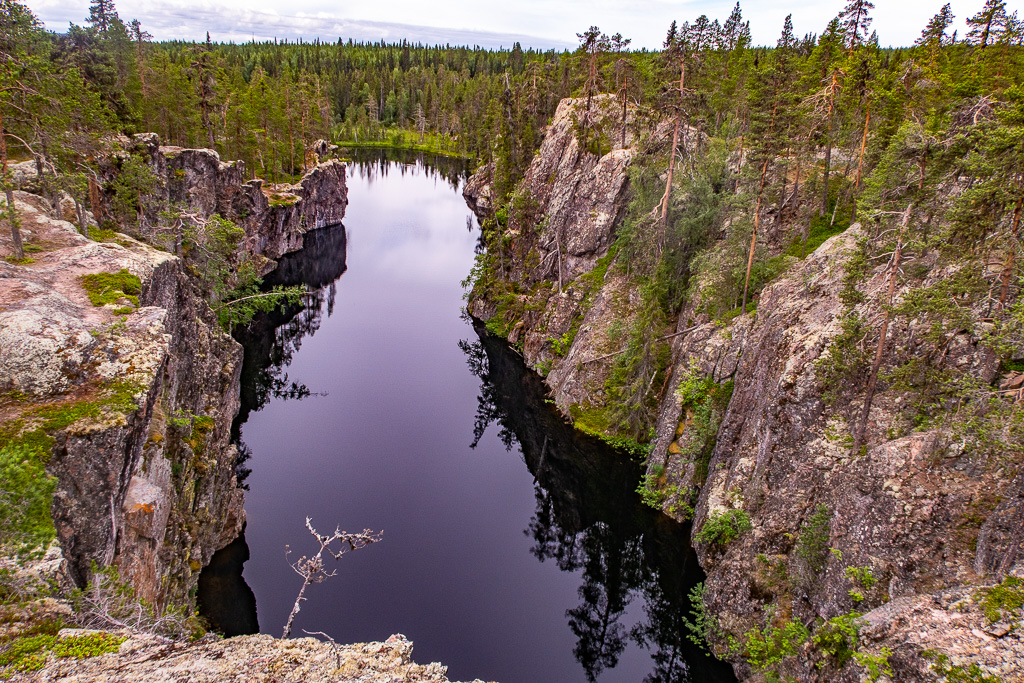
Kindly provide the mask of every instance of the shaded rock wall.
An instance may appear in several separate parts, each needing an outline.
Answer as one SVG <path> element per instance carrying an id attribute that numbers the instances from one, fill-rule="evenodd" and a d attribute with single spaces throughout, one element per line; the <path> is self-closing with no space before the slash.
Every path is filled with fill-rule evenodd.
<path id="1" fill-rule="evenodd" d="M 910 429 L 901 414 L 911 398 L 885 387 L 873 399 L 864 454 L 853 454 L 846 438 L 863 399 L 827 406 L 817 368 L 849 314 L 840 298 L 844 262 L 862 233 L 856 224 L 798 262 L 762 292 L 756 312 L 723 323 L 710 321 L 690 307 L 681 313 L 672 342 L 671 377 L 662 391 L 647 473 L 667 495 L 662 510 L 682 521 L 692 515 L 696 532 L 711 518 L 730 509 L 749 516 L 753 529 L 724 547 L 695 543 L 707 576 L 705 601 L 722 629 L 711 640 L 717 652 L 733 661 L 739 677 L 762 680 L 766 673 L 750 669 L 741 651 L 727 647 L 728 637 L 742 645 L 751 631 L 793 620 L 812 627 L 841 614 L 865 612 L 861 653 L 879 656 L 887 650 L 896 681 L 936 680 L 923 651 L 931 648 L 948 654 L 955 665 L 977 665 L 1007 680 L 1022 680 L 1022 625 L 994 625 L 980 612 L 977 586 L 992 585 L 1008 575 L 1024 576 L 1024 477 L 1011 453 L 992 459 L 938 429 Z M 615 237 L 615 222 L 628 191 L 624 149 L 598 160 L 578 148 L 565 101 L 519 191 L 538 199 L 541 209 L 529 256 L 504 263 L 523 303 L 507 328 L 509 342 L 521 348 L 528 363 L 542 370 L 555 402 L 563 409 L 600 397 L 606 375 L 595 360 L 616 352 L 607 330 L 628 323 L 639 293 L 623 275 L 596 267 Z M 676 391 L 692 375 L 733 383 L 732 397 L 722 415 L 712 449 L 701 456 L 688 447 L 696 437 L 694 417 Z M 985 325 L 953 335 L 941 356 L 944 367 L 964 371 L 983 386 L 997 381 L 998 363 L 982 344 Z M 809 644 L 784 662 L 780 673 L 804 681 L 860 681 L 865 668 L 853 663 L 841 668 Z M 796 551 L 797 542 L 819 505 L 827 518 L 822 567 L 815 571 Z M 854 312 L 875 326 L 881 318 L 886 265 L 875 262 L 861 287 L 866 297 Z M 892 332 L 886 350 L 914 354 L 929 323 L 911 319 Z M 466 186 L 467 202 L 484 217 L 494 208 L 485 168 Z M 493 321 L 508 304 L 480 290 L 469 300 L 472 315 Z M 957 265 L 938 266 L 935 254 L 924 254 L 918 268 L 931 273 L 915 286 L 927 286 L 952 275 Z M 869 568 L 877 582 L 868 590 L 847 576 L 848 567 Z M 563 292 L 558 294 L 554 251 L 564 249 Z M 529 232 L 513 225 L 506 229 L 514 243 L 529 238 Z M 568 332 L 571 345 L 555 354 L 553 339 Z M 1010 388 L 1016 374 L 1001 383 Z M 558 236 L 547 226 L 561 226 Z"/>
<path id="2" fill-rule="evenodd" d="M 82 237 L 71 223 L 53 218 L 54 208 L 42 197 L 20 192 L 15 195 L 27 242 L 40 248 L 29 263 L 15 265 L 0 260 L 0 392 L 0 424 L 23 424 L 22 433 L 41 426 L 55 442 L 48 469 L 58 480 L 52 515 L 73 582 L 85 586 L 94 565 L 114 564 L 143 597 L 159 605 L 186 600 L 195 587 L 200 569 L 238 534 L 244 521 L 243 494 L 235 480 L 236 447 L 230 443 L 232 421 L 238 411 L 242 348 L 221 330 L 213 313 L 177 258 L 121 233 L 101 244 Z M 214 151 L 161 147 L 155 135 L 140 135 L 125 146 L 144 155 L 160 182 L 154 194 L 142 198 L 143 211 L 131 231 L 144 240 L 157 237 L 161 211 L 173 206 L 206 216 L 216 213 L 237 222 L 246 232 L 240 252 L 262 260 L 264 271 L 274 268 L 272 259 L 301 248 L 307 231 L 340 223 L 347 203 L 344 165 L 332 160 L 315 166 L 298 184 L 267 187 L 259 180 L 245 181 L 241 163 L 222 162 Z M 91 273 L 116 273 L 123 268 L 141 279 L 137 308 L 125 299 L 99 308 L 90 304 L 79 277 Z M 59 410 L 83 417 L 58 426 L 39 417 Z M 107 180 L 114 180 L 124 159 L 115 156 L 104 163 Z M 110 219 L 112 194 L 105 193 L 101 218 Z M 9 236 L 0 235 L 0 257 L 10 254 Z"/>
<path id="3" fill-rule="evenodd" d="M 584 99 L 564 99 L 559 105 L 538 152 L 519 187 L 525 210 L 509 209 L 508 225 L 495 227 L 512 244 L 510 261 L 504 264 L 506 279 L 515 288 L 518 319 L 508 331 L 508 341 L 522 350 L 528 365 L 544 370 L 557 405 L 567 414 L 571 405 L 595 403 L 602 397 L 609 364 L 590 363 L 594 358 L 615 349 L 607 334 L 612 321 L 630 317 L 639 300 L 624 276 L 609 271 L 598 278 L 587 277 L 608 254 L 616 236 L 616 224 L 626 206 L 629 168 L 639 143 L 635 110 L 627 109 L 625 144 L 622 147 L 621 110 L 612 95 L 593 98 L 592 127 L 608 132 L 600 155 L 582 145 L 577 123 L 583 111 Z M 493 169 L 486 165 L 470 178 L 463 191 L 468 204 L 483 220 L 494 219 L 491 180 Z M 480 286 L 471 293 L 468 310 L 481 321 L 497 320 L 507 313 Z M 576 341 L 559 352 L 555 341 L 568 335 Z M 666 131 L 659 128 L 653 140 L 660 141 Z"/>

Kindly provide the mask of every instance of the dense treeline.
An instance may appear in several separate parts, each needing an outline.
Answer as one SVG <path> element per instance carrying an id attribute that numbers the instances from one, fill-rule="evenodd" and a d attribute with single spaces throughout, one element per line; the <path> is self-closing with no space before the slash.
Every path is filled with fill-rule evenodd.
<path id="1" fill-rule="evenodd" d="M 969 19 L 967 36 L 949 32 L 953 17 L 948 4 L 940 8 L 912 47 L 882 49 L 871 27 L 871 1 L 853 0 L 817 35 L 795 36 L 788 17 L 775 47 L 753 47 L 739 5 L 723 23 L 701 16 L 691 23 L 671 24 L 662 53 L 616 53 L 624 39 L 604 35 L 595 27 L 580 36 L 574 94 L 582 98 L 577 137 L 593 154 L 617 144 L 630 107 L 641 143 L 632 163 L 629 206 L 617 229 L 615 265 L 630 275 L 643 294 L 606 385 L 600 430 L 647 440 L 669 356 L 664 336 L 680 325 L 679 313 L 725 321 L 756 307 L 759 291 L 792 263 L 858 220 L 866 223 L 865 264 L 894 253 L 893 234 L 900 235 L 904 260 L 911 242 L 921 262 L 939 253 L 979 266 L 974 294 L 987 297 L 993 287 L 1007 326 L 1023 324 L 1008 311 L 1020 285 L 1020 228 L 1024 190 L 1024 140 L 1019 111 L 1024 104 L 1022 24 L 1001 0 L 989 0 Z M 530 235 L 535 218 L 528 209 L 529 199 L 502 183 L 501 145 L 495 145 L 495 183 L 499 191 L 498 227 L 490 233 L 480 273 L 506 328 L 521 318 L 531 284 L 504 278 L 505 266 L 530 246 L 514 235 Z M 858 360 L 836 359 L 835 383 L 860 390 L 878 382 L 879 368 L 865 362 L 863 348 L 879 331 L 855 323 L 852 303 L 847 342 L 859 344 Z M 622 119 L 591 105 L 594 93 L 613 92 L 622 104 Z M 861 269 L 844 295 L 856 303 L 856 286 L 870 269 Z M 913 386 L 938 380 L 917 367 Z"/>

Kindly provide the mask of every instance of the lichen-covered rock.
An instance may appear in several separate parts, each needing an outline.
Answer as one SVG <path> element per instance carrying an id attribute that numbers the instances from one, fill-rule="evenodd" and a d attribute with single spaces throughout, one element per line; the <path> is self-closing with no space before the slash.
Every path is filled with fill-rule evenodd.
<path id="1" fill-rule="evenodd" d="M 628 107 L 625 124 L 626 136 L 622 135 L 621 109 L 612 95 L 592 98 L 590 141 L 599 141 L 600 149 L 588 149 L 582 144 L 578 125 L 585 108 L 583 99 L 564 99 L 559 105 L 541 145 L 517 191 L 525 210 L 509 209 L 507 226 L 493 220 L 492 230 L 499 230 L 512 245 L 509 262 L 505 266 L 506 281 L 519 293 L 515 307 L 519 320 L 507 330 L 508 341 L 521 349 L 529 366 L 547 371 L 547 379 L 556 403 L 567 415 L 571 406 L 600 402 L 610 364 L 593 362 L 596 357 L 616 350 L 617 341 L 607 335 L 615 319 L 625 324 L 638 302 L 637 293 L 621 275 L 607 273 L 607 256 L 616 236 L 616 223 L 625 207 L 628 172 L 639 141 L 635 133 L 636 111 Z M 490 164 L 479 169 L 466 184 L 463 192 L 469 206 L 484 220 L 494 219 L 493 168 Z M 480 290 L 471 293 L 468 311 L 482 321 L 496 320 L 499 328 L 507 312 Z M 666 132 L 659 128 L 652 137 L 657 141 Z"/>
<path id="2" fill-rule="evenodd" d="M 185 598 L 212 553 L 235 538 L 243 522 L 242 493 L 234 483 L 235 448 L 229 444 L 231 422 L 238 408 L 241 349 L 218 325 L 207 304 L 194 292 L 177 258 L 120 234 L 114 242 L 95 243 L 78 234 L 73 225 L 51 218 L 47 201 L 21 192 L 14 194 L 31 258 L 21 265 L 0 261 L 0 408 L 0 423 L 23 435 L 38 428 L 55 440 L 47 468 L 58 480 L 51 514 L 73 581 L 84 586 L 94 564 L 115 564 L 143 597 L 158 605 Z M 92 305 L 81 276 L 124 271 L 140 279 L 137 303 L 124 295 L 103 306 Z M 11 254 L 10 235 L 0 235 L 0 256 Z"/>
<path id="3" fill-rule="evenodd" d="M 345 164 L 337 160 L 326 160 L 311 167 L 297 184 L 268 185 L 261 179 L 245 180 L 245 165 L 239 161 L 223 162 L 216 151 L 208 149 L 187 149 L 161 145 L 158 136 L 148 133 L 135 136 L 131 142 L 124 143 L 128 151 L 143 154 L 161 185 L 144 203 L 148 225 L 158 225 L 160 211 L 175 207 L 181 207 L 208 217 L 215 213 L 243 227 L 246 237 L 242 247 L 248 255 L 270 260 L 301 248 L 306 232 L 342 222 L 347 204 Z M 108 174 L 113 178 L 117 171 L 115 158 L 108 162 Z M 110 196 L 105 201 L 109 212 Z M 148 228 L 139 227 L 143 234 Z"/>
<path id="4" fill-rule="evenodd" d="M 338 681 L 357 683 L 448 683 L 447 667 L 439 663 L 419 664 L 412 661 L 413 644 L 399 633 L 382 642 L 336 645 L 311 638 L 281 640 L 265 635 L 244 636 L 226 639 L 209 636 L 194 643 L 177 643 L 153 636 L 133 635 L 127 637 L 116 652 L 85 658 L 47 656 L 44 666 L 37 671 L 13 674 L 8 680 L 16 683 L 62 681 L 69 683 L 132 681 L 163 683 L 186 681 L 190 683 L 232 683 L 240 681 L 302 681 L 306 683 L 332 683 Z M 65 638 L 76 637 L 76 630 L 66 629 L 59 634 Z"/>

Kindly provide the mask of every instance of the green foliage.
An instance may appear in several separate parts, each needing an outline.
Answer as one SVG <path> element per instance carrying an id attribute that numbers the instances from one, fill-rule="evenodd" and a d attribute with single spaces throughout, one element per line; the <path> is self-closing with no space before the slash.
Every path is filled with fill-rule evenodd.
<path id="1" fill-rule="evenodd" d="M 25 673 L 40 670 L 45 664 L 48 652 L 55 642 L 57 637 L 51 635 L 36 635 L 17 639 L 10 643 L 0 654 L 0 678 L 8 678 L 16 672 Z"/>
<path id="2" fill-rule="evenodd" d="M 558 338 L 552 337 L 547 340 L 552 344 L 552 349 L 556 355 L 560 357 L 565 356 L 571 346 L 578 328 L 568 331 Z"/>
<path id="3" fill-rule="evenodd" d="M 97 273 L 84 275 L 79 278 L 82 286 L 87 292 L 91 303 L 95 306 L 100 306 L 116 303 L 122 299 L 130 301 L 134 306 L 138 306 L 138 296 L 141 292 L 141 280 L 126 269 L 122 269 L 116 273 Z"/>
<path id="4" fill-rule="evenodd" d="M 734 385 L 732 380 L 719 384 L 715 383 L 710 376 L 705 376 L 698 370 L 695 360 L 685 374 L 676 392 L 680 398 L 683 410 L 692 413 L 684 433 L 685 441 L 681 452 L 696 462 L 695 475 L 697 483 L 702 484 L 706 478 L 709 461 L 717 439 L 718 430 L 732 394 Z"/>
<path id="5" fill-rule="evenodd" d="M 129 382 L 111 382 L 101 387 L 96 398 L 89 400 L 41 405 L 22 410 L 21 416 L 0 424 L 0 484 L 0 512 L 6 521 L 0 528 L 0 549 L 16 555 L 38 556 L 53 537 L 54 531 L 50 517 L 50 503 L 56 481 L 44 472 L 54 441 L 54 434 L 83 419 L 100 420 L 107 414 L 132 412 L 137 408 L 135 397 L 139 387 Z"/>
<path id="6" fill-rule="evenodd" d="M 144 158 L 135 154 L 129 154 L 120 160 L 118 171 L 111 185 L 112 192 L 111 207 L 116 218 L 121 225 L 134 225 L 143 211 L 145 198 L 158 187 L 159 181 Z"/>
<path id="7" fill-rule="evenodd" d="M 0 526 L 0 551 L 7 556 L 21 557 L 39 555 L 56 535 L 50 515 L 51 500 L 57 480 L 47 474 L 41 454 L 27 444 L 14 442 L 0 446 L 0 519 L 5 520 Z"/>
<path id="8" fill-rule="evenodd" d="M 990 622 L 994 623 L 1004 619 L 1019 619 L 1021 615 L 1021 610 L 1024 605 L 1024 580 L 1008 575 L 1000 584 L 991 587 L 979 589 L 973 596 Z"/>
<path id="9" fill-rule="evenodd" d="M 694 540 L 701 543 L 705 543 L 723 548 L 743 533 L 753 528 L 749 515 L 745 511 L 736 509 L 730 509 L 723 511 L 715 511 L 710 514 L 698 533 L 694 536 Z"/>
<path id="10" fill-rule="evenodd" d="M 615 448 L 631 456 L 634 460 L 641 461 L 647 458 L 652 445 L 639 442 L 627 436 L 619 435 L 609 435 L 613 428 L 608 408 L 582 407 L 574 404 L 570 409 L 570 416 L 573 422 L 573 426 L 580 431 L 600 439 Z"/>
<path id="11" fill-rule="evenodd" d="M 745 634 L 745 642 L 742 649 L 743 655 L 749 664 L 756 670 L 762 671 L 776 668 L 785 658 L 795 656 L 810 636 L 808 629 L 798 622 L 784 620 L 777 626 L 769 623 L 761 629 L 752 629 Z"/>
<path id="12" fill-rule="evenodd" d="M 997 675 L 984 673 L 976 662 L 966 666 L 952 664 L 947 655 L 933 651 L 926 651 L 922 654 L 928 659 L 932 659 L 934 663 L 930 667 L 939 676 L 943 677 L 943 683 L 1003 683 L 1003 679 Z"/>
<path id="13" fill-rule="evenodd" d="M 826 241 L 830 238 L 843 232 L 850 227 L 849 211 L 842 214 L 837 214 L 834 223 L 832 219 L 832 213 L 827 211 L 825 215 L 813 215 L 810 220 L 806 238 L 798 237 L 791 242 L 785 253 L 790 256 L 801 259 L 812 253 Z"/>
<path id="14" fill-rule="evenodd" d="M 829 555 L 829 544 L 831 533 L 831 513 L 826 505 L 819 504 L 814 511 L 801 527 L 799 538 L 795 548 L 796 555 L 805 562 L 813 574 L 818 574 L 825 568 Z"/>
<path id="15" fill-rule="evenodd" d="M 854 656 L 857 649 L 859 638 L 859 631 L 863 624 L 860 613 L 852 612 L 830 619 L 816 630 L 811 641 L 817 648 L 831 657 L 836 667 L 841 668 Z M 818 668 L 823 668 L 826 662 L 822 661 L 817 664 Z"/>
<path id="16" fill-rule="evenodd" d="M 876 683 L 883 675 L 890 678 L 893 676 L 893 672 L 889 664 L 888 659 L 891 655 L 891 650 L 887 647 L 882 647 L 880 653 L 876 655 L 864 652 L 857 652 L 853 653 L 854 660 L 861 666 L 867 670 L 867 679 L 872 683 Z"/>
<path id="17" fill-rule="evenodd" d="M 0 679 L 7 679 L 15 673 L 27 673 L 42 669 L 50 653 L 58 657 L 82 659 L 117 651 L 119 646 L 126 638 L 108 633 L 96 632 L 58 638 L 52 634 L 29 635 L 16 638 L 5 645 L 0 644 Z"/>
<path id="18" fill-rule="evenodd" d="M 868 591 L 877 584 L 877 580 L 874 576 L 871 566 L 862 567 L 848 566 L 845 571 L 845 576 L 853 583 L 854 588 L 847 592 L 856 604 L 865 601 L 864 593 L 857 589 Z"/>
<path id="19" fill-rule="evenodd" d="M 719 629 L 716 616 L 706 607 L 704 600 L 705 584 L 701 582 L 693 587 L 688 594 L 690 605 L 690 615 L 692 619 L 685 616 L 682 617 L 684 626 L 687 630 L 687 639 L 702 650 L 707 651 L 710 639 Z"/>
<path id="20" fill-rule="evenodd" d="M 82 634 L 68 636 L 57 639 L 52 646 L 52 651 L 56 656 L 80 659 L 95 657 L 104 654 L 116 652 L 121 644 L 128 638 L 104 632 L 91 632 Z"/>

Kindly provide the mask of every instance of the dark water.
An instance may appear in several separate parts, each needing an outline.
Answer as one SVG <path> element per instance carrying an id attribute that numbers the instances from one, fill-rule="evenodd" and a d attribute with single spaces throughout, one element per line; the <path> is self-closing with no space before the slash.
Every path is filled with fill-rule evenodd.
<path id="1" fill-rule="evenodd" d="M 688 542 L 689 531 L 641 504 L 634 492 L 641 466 L 574 431 L 546 404 L 543 385 L 516 354 L 462 317 L 462 280 L 470 269 L 479 233 L 459 193 L 464 170 L 442 161 L 377 159 L 350 165 L 348 214 L 344 226 L 319 231 L 302 253 L 283 259 L 277 282 L 304 281 L 316 289 L 301 312 L 269 316 L 238 336 L 247 347 L 240 436 L 248 460 L 245 581 L 257 598 L 259 630 L 279 636 L 301 582 L 284 558 L 287 545 L 298 555 L 316 550 L 303 522 L 308 515 L 319 530 L 384 530 L 383 542 L 345 556 L 337 565 L 338 575 L 310 588 L 292 634 L 322 630 L 340 642 L 380 640 L 401 632 L 414 641 L 417 662 L 444 661 L 452 680 L 486 679 L 505 682 L 642 681 L 732 681 L 730 669 L 704 657 L 686 638 L 687 593 L 702 577 Z M 229 632 L 244 632 L 255 617 L 244 591 L 222 576 L 245 559 L 236 542 L 229 558 L 218 557 L 199 595 L 206 614 Z"/>

